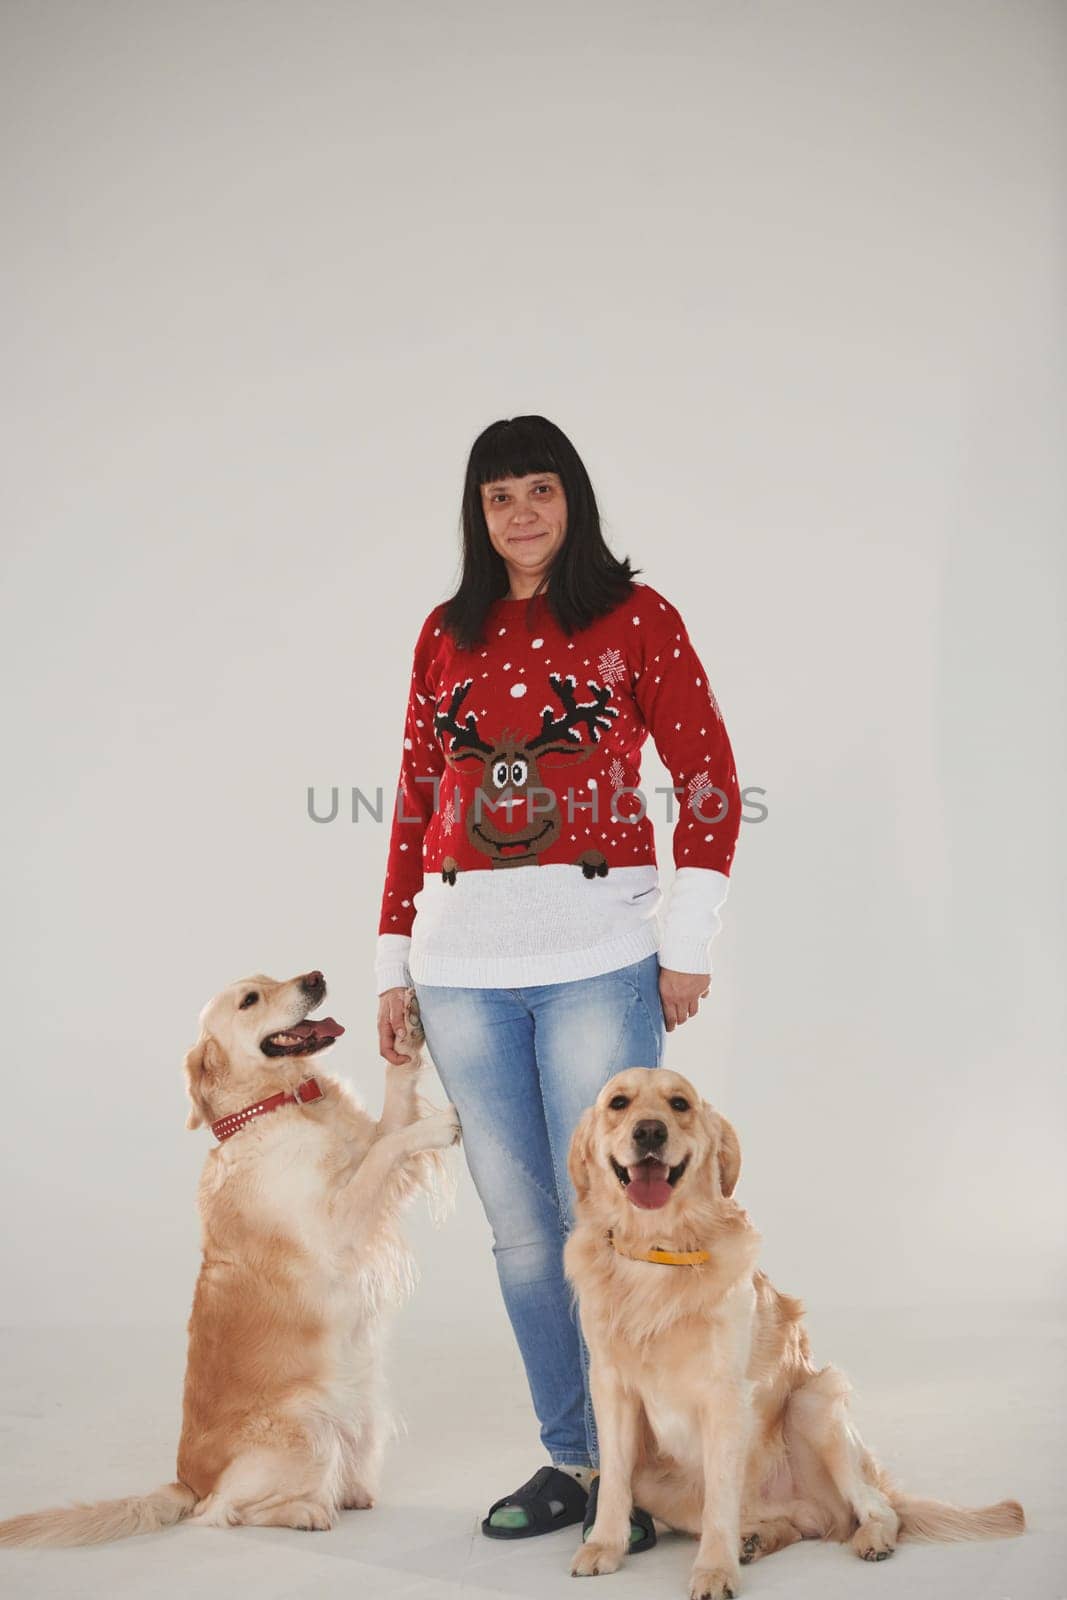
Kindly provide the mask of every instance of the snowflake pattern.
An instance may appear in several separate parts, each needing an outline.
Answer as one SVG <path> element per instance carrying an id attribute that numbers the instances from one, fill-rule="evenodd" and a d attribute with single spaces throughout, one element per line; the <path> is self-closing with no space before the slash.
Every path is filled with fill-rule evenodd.
<path id="1" fill-rule="evenodd" d="M 608 768 L 608 775 L 614 790 L 617 790 L 623 786 L 625 777 L 625 770 L 620 760 L 616 755 L 613 759 Z"/>
<path id="2" fill-rule="evenodd" d="M 624 659 L 620 649 L 609 648 L 602 653 L 598 660 L 597 669 L 604 683 L 612 685 L 623 680 L 626 674 Z"/>
<path id="3" fill-rule="evenodd" d="M 449 797 L 444 806 L 441 813 L 443 827 L 446 835 L 450 835 L 454 828 L 456 819 L 455 810 L 452 797 Z"/>
<path id="4" fill-rule="evenodd" d="M 704 770 L 690 779 L 687 786 L 688 792 L 688 802 L 692 810 L 699 802 L 713 787 L 708 771 Z"/>

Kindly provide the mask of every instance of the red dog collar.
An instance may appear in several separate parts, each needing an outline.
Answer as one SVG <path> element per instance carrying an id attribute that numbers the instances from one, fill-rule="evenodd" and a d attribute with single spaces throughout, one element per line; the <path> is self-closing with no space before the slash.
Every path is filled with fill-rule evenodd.
<path id="1" fill-rule="evenodd" d="M 306 1104 L 324 1098 L 323 1091 L 315 1078 L 311 1077 L 300 1083 L 294 1093 L 281 1092 L 246 1107 L 235 1113 L 230 1114 L 212 1123 L 210 1129 L 220 1143 L 226 1140 L 252 1119 L 277 1109 L 286 1104 Z"/>

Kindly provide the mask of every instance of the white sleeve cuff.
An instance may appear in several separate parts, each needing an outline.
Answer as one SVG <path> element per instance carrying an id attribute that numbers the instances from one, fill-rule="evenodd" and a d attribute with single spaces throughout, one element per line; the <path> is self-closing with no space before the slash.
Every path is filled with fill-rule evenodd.
<path id="1" fill-rule="evenodd" d="M 376 985 L 376 991 L 379 995 L 389 988 L 412 986 L 412 980 L 407 961 L 411 943 L 411 936 L 395 934 L 380 934 L 377 941 L 377 952 L 374 966 Z"/>
<path id="2" fill-rule="evenodd" d="M 719 913 L 726 899 L 730 878 L 716 870 L 693 867 L 683 867 L 676 870 L 663 915 L 663 930 L 659 953 L 660 967 L 684 973 L 711 974 L 709 945 L 722 926 Z"/>

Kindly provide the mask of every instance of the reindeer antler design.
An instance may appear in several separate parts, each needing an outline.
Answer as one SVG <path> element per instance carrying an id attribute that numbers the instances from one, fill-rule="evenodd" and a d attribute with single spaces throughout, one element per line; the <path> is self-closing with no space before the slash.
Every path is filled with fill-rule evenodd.
<path id="1" fill-rule="evenodd" d="M 587 687 L 594 697 L 591 701 L 577 703 L 575 697 L 577 681 L 573 674 L 564 678 L 554 673 L 549 676 L 550 684 L 564 706 L 564 716 L 554 716 L 551 706 L 543 709 L 541 731 L 526 743 L 529 750 L 544 753 L 570 750 L 583 742 L 577 727 L 584 725 L 593 743 L 598 744 L 601 730 L 609 728 L 618 714 L 618 708 L 609 704 L 613 694 L 610 687 L 588 680 Z"/>
<path id="2" fill-rule="evenodd" d="M 457 720 L 460 707 L 470 688 L 473 680 L 468 678 L 464 683 L 453 685 L 450 704 L 445 712 L 435 710 L 434 729 L 439 736 L 448 733 L 452 735 L 449 753 L 454 755 L 458 751 L 466 750 L 486 755 L 492 754 L 494 746 L 479 737 L 474 712 L 468 712 L 462 725 Z"/>

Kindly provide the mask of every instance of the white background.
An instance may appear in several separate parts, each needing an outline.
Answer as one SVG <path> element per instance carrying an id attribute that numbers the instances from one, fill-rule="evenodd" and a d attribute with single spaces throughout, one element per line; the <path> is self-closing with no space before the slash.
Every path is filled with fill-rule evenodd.
<path id="1" fill-rule="evenodd" d="M 734 1119 L 744 1146 L 743 1198 L 766 1235 L 768 1267 L 807 1297 L 877 1302 L 1050 1294 L 1062 1265 L 1063 497 L 1063 7 L 1034 4 L 807 4 L 428 6 L 15 6 L 6 14 L 8 447 L 2 649 L 7 703 L 4 1210 L 21 1221 L 2 1247 L 10 1321 L 160 1319 L 183 1314 L 197 1257 L 192 1188 L 209 1136 L 184 1134 L 180 1062 L 207 997 L 245 972 L 326 971 L 332 1010 L 349 1028 L 328 1064 L 379 1097 L 371 965 L 386 847 L 385 827 L 309 821 L 306 788 L 395 786 L 411 650 L 421 619 L 455 582 L 462 469 L 473 438 L 493 418 L 538 411 L 560 423 L 588 463 L 612 545 L 680 606 L 725 713 L 743 784 L 767 789 L 768 820 L 743 829 L 705 1010 L 669 1041 L 669 1057 Z M 440 1246 L 449 1270 L 433 1292 L 496 1306 L 484 1221 L 469 1190 Z"/>
<path id="2" fill-rule="evenodd" d="M 462 471 L 473 437 L 494 418 L 540 411 L 567 431 L 592 473 L 610 543 L 681 608 L 727 719 L 743 785 L 765 788 L 768 821 L 742 830 L 708 1002 L 667 1053 L 737 1125 L 745 1154 L 740 1195 L 766 1237 L 764 1265 L 813 1308 L 1047 1303 L 1063 1291 L 1063 999 L 1064 7 L 1044 3 L 702 0 L 659 4 L 119 4 L 9 5 L 3 18 L 6 437 L 3 668 L 7 713 L 4 866 L 3 1320 L 10 1325 L 183 1322 L 199 1257 L 193 1190 L 210 1135 L 187 1133 L 180 1065 L 208 996 L 239 975 L 324 969 L 345 1035 L 327 1062 L 379 1105 L 372 962 L 386 846 L 384 827 L 309 821 L 305 790 L 395 785 L 411 650 L 423 616 L 455 584 Z M 413 1220 L 425 1274 L 411 1325 L 462 1325 L 474 1340 L 508 1341 L 483 1218 L 464 1171 L 456 1214 L 439 1234 Z"/>

